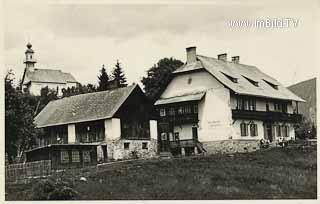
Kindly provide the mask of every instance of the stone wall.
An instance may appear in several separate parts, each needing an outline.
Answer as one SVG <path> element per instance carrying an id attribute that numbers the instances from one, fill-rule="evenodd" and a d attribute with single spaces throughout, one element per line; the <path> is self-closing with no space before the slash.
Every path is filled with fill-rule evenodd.
<path id="1" fill-rule="evenodd" d="M 122 159 L 146 158 L 151 158 L 156 156 L 157 154 L 157 141 L 156 139 L 144 140 L 135 140 L 115 139 L 117 140 L 112 140 L 107 142 L 108 159 L 113 159 L 117 160 Z M 147 149 L 143 149 L 143 143 L 147 143 L 146 144 Z M 125 144 L 126 142 L 129 146 L 126 150 L 125 148 Z"/>
<path id="2" fill-rule="evenodd" d="M 259 148 L 260 141 L 258 140 L 220 140 L 222 141 L 217 141 L 203 142 L 203 146 L 204 148 L 207 152 L 207 154 L 226 153 L 246 152 L 250 152 L 258 150 L 260 147 Z"/>

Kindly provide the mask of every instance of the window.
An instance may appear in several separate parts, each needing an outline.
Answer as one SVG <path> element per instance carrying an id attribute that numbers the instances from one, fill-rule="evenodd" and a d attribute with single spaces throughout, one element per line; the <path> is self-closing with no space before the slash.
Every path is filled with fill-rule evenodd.
<path id="1" fill-rule="evenodd" d="M 171 107 L 169 110 L 169 115 L 175 115 L 175 111 L 174 107 Z"/>
<path id="2" fill-rule="evenodd" d="M 272 83 L 268 81 L 263 79 L 266 83 L 276 90 L 278 90 L 278 85 Z"/>
<path id="3" fill-rule="evenodd" d="M 198 113 L 198 105 L 194 105 L 193 107 L 193 111 L 194 113 Z"/>
<path id="4" fill-rule="evenodd" d="M 290 126 L 286 125 L 284 126 L 283 127 L 284 135 L 285 137 L 289 137 L 289 127 Z"/>
<path id="5" fill-rule="evenodd" d="M 274 111 L 280 112 L 281 110 L 281 104 L 278 102 L 274 102 Z"/>
<path id="6" fill-rule="evenodd" d="M 252 99 L 248 99 L 248 110 L 252 110 L 255 111 L 256 109 L 256 100 L 251 98 Z"/>
<path id="7" fill-rule="evenodd" d="M 124 142 L 124 149 L 126 150 L 130 149 L 129 148 L 130 143 L 126 142 L 125 144 Z"/>
<path id="8" fill-rule="evenodd" d="M 72 150 L 72 162 L 80 162 L 80 155 L 78 150 Z"/>
<path id="9" fill-rule="evenodd" d="M 82 154 L 83 158 L 83 162 L 87 163 L 88 161 L 88 163 L 91 162 L 90 151 L 83 151 Z"/>
<path id="10" fill-rule="evenodd" d="M 142 145 L 142 149 L 148 149 L 148 143 L 147 142 L 143 142 Z"/>
<path id="11" fill-rule="evenodd" d="M 191 107 L 189 106 L 185 106 L 184 109 L 184 113 L 186 114 L 190 114 L 191 112 Z"/>
<path id="12" fill-rule="evenodd" d="M 281 106 L 281 110 L 283 113 L 287 113 L 287 104 L 286 103 L 282 103 Z"/>
<path id="13" fill-rule="evenodd" d="M 188 84 L 191 84 L 192 82 L 192 78 L 190 76 L 188 79 Z"/>
<path id="14" fill-rule="evenodd" d="M 174 139 L 175 141 L 179 141 L 179 132 L 175 132 L 174 135 Z"/>
<path id="15" fill-rule="evenodd" d="M 160 111 L 160 116 L 162 117 L 166 116 L 166 112 L 165 108 L 161 108 Z"/>
<path id="16" fill-rule="evenodd" d="M 242 75 L 242 76 L 252 84 L 253 84 L 253 85 L 258 87 L 259 86 L 258 82 L 249 78 Z"/>
<path id="17" fill-rule="evenodd" d="M 67 150 L 61 150 L 60 156 L 61 162 L 62 163 L 69 163 L 69 155 Z"/>
<path id="18" fill-rule="evenodd" d="M 183 114 L 183 107 L 179 107 L 178 110 L 178 114 Z"/>
<path id="19" fill-rule="evenodd" d="M 228 78 L 228 79 L 234 83 L 238 83 L 238 79 L 229 75 L 222 72 L 220 72 Z"/>
<path id="20" fill-rule="evenodd" d="M 250 135 L 253 136 L 258 136 L 258 131 L 257 124 L 250 124 Z"/>
<path id="21" fill-rule="evenodd" d="M 248 125 L 246 123 L 242 122 L 240 125 L 241 132 L 241 136 L 248 136 Z"/>
<path id="22" fill-rule="evenodd" d="M 167 140 L 167 133 L 161 133 L 161 140 Z"/>
<path id="23" fill-rule="evenodd" d="M 278 125 L 276 127 L 277 136 L 280 137 L 281 137 L 281 127 L 282 126 Z"/>
<path id="24" fill-rule="evenodd" d="M 254 98 L 240 97 L 237 100 L 237 109 L 244 110 L 250 110 L 255 111 L 256 109 L 256 100 Z"/>

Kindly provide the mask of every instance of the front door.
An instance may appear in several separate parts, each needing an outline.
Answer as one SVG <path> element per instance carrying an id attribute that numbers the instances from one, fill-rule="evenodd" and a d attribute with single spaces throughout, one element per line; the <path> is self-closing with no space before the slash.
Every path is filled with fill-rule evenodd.
<path id="1" fill-rule="evenodd" d="M 194 141 L 198 141 L 198 131 L 197 127 L 192 127 L 192 136 Z"/>
<path id="2" fill-rule="evenodd" d="M 162 152 L 166 152 L 170 150 L 170 147 L 169 134 L 165 132 L 162 132 L 160 136 L 161 138 L 160 137 L 161 141 L 160 148 Z"/>
<path id="3" fill-rule="evenodd" d="M 266 133 L 265 131 L 266 135 L 266 139 L 268 139 L 271 143 L 273 140 L 273 136 L 272 125 L 271 124 L 267 124 L 266 127 Z"/>
<path id="4" fill-rule="evenodd" d="M 104 161 L 107 161 L 108 157 L 107 152 L 107 145 L 102 145 L 102 149 Z"/>

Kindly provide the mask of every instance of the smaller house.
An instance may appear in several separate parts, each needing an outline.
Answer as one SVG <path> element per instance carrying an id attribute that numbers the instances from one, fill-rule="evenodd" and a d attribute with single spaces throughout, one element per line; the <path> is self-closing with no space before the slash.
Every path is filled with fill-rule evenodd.
<path id="1" fill-rule="evenodd" d="M 76 87 L 78 84 L 77 80 L 69 73 L 62 72 L 61 70 L 51 69 L 39 69 L 34 67 L 37 62 L 34 56 L 34 49 L 33 51 L 32 46 L 29 42 L 26 49 L 25 54 L 26 59 L 23 61 L 26 65 L 23 76 L 22 81 L 22 90 L 31 94 L 36 95 L 41 95 L 41 89 L 47 87 L 50 89 L 53 89 L 57 91 L 58 96 L 62 96 L 62 89 L 68 89 L 66 88 Z"/>
<path id="2" fill-rule="evenodd" d="M 39 147 L 26 152 L 27 161 L 50 159 L 54 168 L 76 167 L 88 165 L 93 165 L 99 161 L 103 161 L 134 158 L 148 158 L 157 155 L 157 123 L 152 113 L 152 105 L 137 84 L 131 86 L 105 91 L 91 93 L 68 97 L 50 102 L 35 118 L 36 127 L 44 130 L 44 137 L 39 138 Z"/>

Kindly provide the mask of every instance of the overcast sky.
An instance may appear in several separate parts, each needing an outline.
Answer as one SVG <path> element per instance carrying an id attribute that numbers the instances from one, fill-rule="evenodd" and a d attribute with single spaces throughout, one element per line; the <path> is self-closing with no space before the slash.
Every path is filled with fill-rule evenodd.
<path id="1" fill-rule="evenodd" d="M 232 1 L 225 3 L 216 2 L 208 5 L 184 4 L 172 5 L 154 5 L 70 4 L 21 3 L 15 4 L 6 1 L 4 8 L 5 13 L 4 40 L 5 66 L 14 70 L 16 78 L 20 78 L 24 69 L 24 53 L 29 40 L 32 44 L 38 62 L 35 67 L 41 68 L 58 69 L 72 73 L 80 83 L 97 83 L 97 75 L 103 63 L 106 67 L 109 74 L 117 59 L 121 62 L 129 83 L 139 82 L 149 68 L 163 57 L 173 57 L 185 61 L 185 48 L 189 46 L 196 46 L 198 54 L 214 57 L 218 54 L 227 52 L 229 58 L 234 55 L 240 55 L 240 61 L 244 64 L 254 65 L 275 78 L 285 85 L 289 85 L 316 76 L 316 70 L 319 66 L 318 60 L 319 53 L 316 49 L 316 27 L 319 23 L 319 2 L 312 1 L 284 1 L 280 4 L 276 3 L 253 3 L 256 1 L 242 1 L 242 4 Z M 280 19 L 289 18 L 298 20 L 298 25 L 287 28 L 266 28 L 230 27 L 228 23 L 232 20 L 243 20 L 268 19 L 276 18 Z"/>

